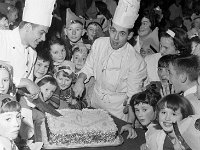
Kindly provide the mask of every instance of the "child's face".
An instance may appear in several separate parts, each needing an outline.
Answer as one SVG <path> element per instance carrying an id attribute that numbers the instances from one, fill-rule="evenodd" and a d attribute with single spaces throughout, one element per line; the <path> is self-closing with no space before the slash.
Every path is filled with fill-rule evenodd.
<path id="1" fill-rule="evenodd" d="M 52 96 L 55 91 L 57 87 L 54 85 L 53 85 L 49 82 L 45 84 L 40 87 L 44 100 L 45 101 L 46 101 Z"/>
<path id="2" fill-rule="evenodd" d="M 69 77 L 64 77 L 63 75 L 63 71 L 60 71 L 57 75 L 56 80 L 58 84 L 58 85 L 62 91 L 63 90 L 64 90 L 70 87 L 72 82 L 72 79 L 68 78 Z"/>
<path id="3" fill-rule="evenodd" d="M 14 23 L 18 17 L 18 12 L 16 11 L 13 12 L 8 14 L 8 19 L 9 23 Z"/>
<path id="4" fill-rule="evenodd" d="M 75 68 L 78 70 L 81 70 L 83 67 L 85 63 L 87 57 L 87 53 L 86 52 L 82 52 L 78 51 L 80 52 L 75 52 L 73 55 L 73 63 L 75 64 Z"/>
<path id="5" fill-rule="evenodd" d="M 180 107 L 178 110 L 174 111 L 172 109 L 164 107 L 166 108 L 162 109 L 161 109 L 158 115 L 159 115 L 158 120 L 159 118 L 159 123 L 164 131 L 168 133 L 171 133 L 173 130 L 173 123 L 178 122 L 182 120 L 182 114 L 180 110 Z"/>
<path id="6" fill-rule="evenodd" d="M 78 42 L 81 38 L 84 33 L 83 32 L 83 26 L 81 24 L 77 23 L 75 23 L 71 24 L 66 30 L 66 33 L 70 41 L 74 43 Z"/>
<path id="7" fill-rule="evenodd" d="M 0 94 L 6 94 L 8 92 L 9 88 L 10 80 L 9 76 L 9 72 L 5 69 L 4 68 L 0 68 Z"/>
<path id="8" fill-rule="evenodd" d="M 6 137 L 12 140 L 17 138 L 20 128 L 21 124 L 21 113 L 19 112 L 7 112 L 0 114 L 0 129 L 1 129 L 0 131 L 0 135 L 4 137 Z"/>
<path id="9" fill-rule="evenodd" d="M 101 28 L 97 25 L 95 24 L 90 24 L 87 29 L 87 33 L 89 40 L 93 40 L 95 35 L 96 35 L 97 31 Z"/>
<path id="10" fill-rule="evenodd" d="M 9 29 L 9 24 L 7 18 L 3 17 L 4 18 L 0 19 L 0 30 L 5 30 Z"/>
<path id="11" fill-rule="evenodd" d="M 35 64 L 34 69 L 34 76 L 38 78 L 42 78 L 45 74 L 46 76 L 49 66 L 50 62 L 49 61 L 45 61 L 39 58 L 38 58 Z"/>
<path id="12" fill-rule="evenodd" d="M 170 54 L 177 54 L 177 52 L 174 45 L 172 38 L 162 37 L 161 36 L 160 43 L 160 52 L 162 56 Z"/>
<path id="13" fill-rule="evenodd" d="M 54 62 L 62 63 L 65 59 L 66 57 L 66 51 L 64 45 L 56 44 L 55 44 L 51 46 L 50 55 L 51 53 L 52 59 Z"/>
<path id="14" fill-rule="evenodd" d="M 148 18 L 144 17 L 143 17 L 141 21 L 141 25 L 138 31 L 139 36 L 147 36 L 151 31 L 151 27 L 150 29 L 151 24 L 150 20 Z"/>
<path id="15" fill-rule="evenodd" d="M 179 74 L 177 74 L 176 70 L 172 64 L 170 62 L 169 67 L 169 80 L 170 82 L 173 86 L 176 93 L 178 93 L 182 92 L 182 84 L 181 79 Z"/>
<path id="16" fill-rule="evenodd" d="M 134 105 L 135 113 L 136 116 L 139 122 L 144 126 L 146 126 L 150 124 L 154 119 L 155 113 L 152 106 L 148 104 L 142 103 L 138 103 L 140 104 Z"/>
<path id="17" fill-rule="evenodd" d="M 140 53 L 143 58 L 147 57 L 146 56 L 154 54 L 153 50 L 148 46 L 150 45 L 143 45 L 141 49 L 140 48 Z"/>
<path id="18" fill-rule="evenodd" d="M 168 68 L 164 67 L 158 67 L 158 68 L 157 72 L 160 79 L 160 81 L 164 83 L 164 82 L 168 82 L 169 78 L 169 73 Z"/>

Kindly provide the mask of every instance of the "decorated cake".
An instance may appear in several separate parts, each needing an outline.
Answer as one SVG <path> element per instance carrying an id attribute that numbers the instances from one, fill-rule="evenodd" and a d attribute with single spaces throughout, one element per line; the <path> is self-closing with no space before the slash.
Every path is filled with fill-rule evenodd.
<path id="1" fill-rule="evenodd" d="M 101 109 L 85 109 L 81 110 L 69 109 L 65 109 L 61 110 L 57 110 L 64 116 L 58 117 L 56 117 L 51 115 L 47 113 L 45 118 L 47 118 L 45 123 L 44 128 L 45 133 L 43 133 L 43 137 L 44 147 L 48 148 L 63 147 L 71 148 L 80 147 L 86 147 L 114 145 L 119 145 L 121 142 L 117 133 L 118 129 L 116 125 L 113 120 L 107 112 Z"/>

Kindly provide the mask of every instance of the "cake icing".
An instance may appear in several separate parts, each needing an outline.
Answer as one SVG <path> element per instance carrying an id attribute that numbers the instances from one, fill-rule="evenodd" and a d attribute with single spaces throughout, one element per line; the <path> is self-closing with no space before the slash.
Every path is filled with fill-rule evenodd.
<path id="1" fill-rule="evenodd" d="M 118 129 L 116 125 L 113 120 L 107 112 L 101 109 L 85 109 L 81 110 L 69 109 L 64 109 L 62 110 L 57 110 L 64 116 L 58 117 L 56 117 L 51 115 L 47 113 L 46 115 L 47 119 L 46 126 L 48 128 L 47 132 L 48 138 L 48 140 L 47 140 L 49 145 L 68 147 L 81 147 L 102 144 L 110 144 L 116 142 Z M 45 144 L 45 139 L 44 142 Z"/>

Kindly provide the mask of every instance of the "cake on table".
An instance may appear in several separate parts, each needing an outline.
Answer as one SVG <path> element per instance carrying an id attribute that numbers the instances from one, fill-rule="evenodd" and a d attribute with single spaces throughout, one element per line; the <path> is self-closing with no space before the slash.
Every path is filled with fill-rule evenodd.
<path id="1" fill-rule="evenodd" d="M 82 147 L 91 147 L 119 145 L 122 141 L 118 135 L 118 129 L 116 125 L 110 115 L 105 111 L 101 109 L 85 109 L 81 110 L 69 109 L 63 109 L 61 110 L 57 110 L 64 116 L 56 117 L 51 115 L 47 113 L 46 114 L 46 120 L 43 126 L 43 137 L 44 147 L 48 148 L 61 147 L 71 148 Z"/>

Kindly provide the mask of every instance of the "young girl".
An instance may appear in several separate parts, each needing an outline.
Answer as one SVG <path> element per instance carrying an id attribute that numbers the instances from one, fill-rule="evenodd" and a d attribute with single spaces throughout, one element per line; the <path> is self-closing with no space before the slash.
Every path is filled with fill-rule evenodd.
<path id="1" fill-rule="evenodd" d="M 68 108 L 75 109 L 81 109 L 85 107 L 87 107 L 87 103 L 84 99 L 80 98 L 78 99 L 81 101 L 77 101 L 74 96 L 74 94 L 72 88 L 72 81 L 74 77 L 75 66 L 72 62 L 68 61 L 64 61 L 60 66 L 55 67 L 55 69 L 54 76 L 58 84 L 58 88 L 57 89 L 54 93 L 52 97 L 48 101 L 51 106 L 57 109 L 64 109 Z"/>
<path id="2" fill-rule="evenodd" d="M 142 126 L 145 129 L 147 129 L 148 125 L 154 120 L 156 115 L 155 116 L 155 111 L 157 102 L 161 99 L 161 97 L 160 93 L 155 91 L 153 88 L 154 87 L 150 87 L 145 90 L 146 91 L 140 92 L 132 96 L 130 103 L 130 105 L 132 109 L 135 113 L 136 117 L 138 121 Z M 133 124 L 128 124 L 124 126 L 123 126 L 121 130 L 121 134 L 124 131 L 128 131 L 129 133 L 127 138 L 133 138 L 136 136 L 135 133 L 134 129 L 132 125 Z"/>
<path id="3" fill-rule="evenodd" d="M 55 67 L 53 66 L 57 66 L 61 64 L 64 60 L 69 59 L 68 57 L 72 57 L 67 54 L 68 51 L 63 40 L 54 36 L 54 37 L 51 38 L 48 42 L 48 48 L 51 59 L 51 63 L 50 65 L 51 69 Z"/>
<path id="4" fill-rule="evenodd" d="M 0 150 L 18 150 L 17 146 L 16 146 L 14 141 L 18 136 L 21 124 L 21 107 L 20 105 L 14 98 L 9 95 L 1 95 L 0 98 L 0 130 Z"/>
<path id="5" fill-rule="evenodd" d="M 149 81 L 160 81 L 157 72 L 158 66 L 158 61 L 162 56 L 170 54 L 178 54 L 187 55 L 191 53 L 190 42 L 186 32 L 182 29 L 178 28 L 174 28 L 171 30 L 168 29 L 166 32 L 162 32 L 160 35 L 160 52 L 155 54 L 150 55 L 145 57 L 145 59 L 147 66 L 147 72 Z"/>
<path id="6" fill-rule="evenodd" d="M 185 98 L 184 97 L 177 94 L 171 94 L 162 98 L 158 103 L 156 108 L 158 124 L 150 126 L 146 134 L 146 148 L 149 149 L 155 150 L 166 149 L 181 149 L 182 145 L 178 142 L 177 138 L 174 133 L 173 127 L 173 123 L 178 122 L 187 117 L 194 114 L 193 108 L 189 101 Z"/>
<path id="7" fill-rule="evenodd" d="M 4 62 L 0 61 L 0 95 L 3 94 L 9 94 L 13 96 L 15 93 L 15 86 L 14 86 L 12 78 L 13 77 L 12 73 L 13 75 L 12 67 Z"/>

